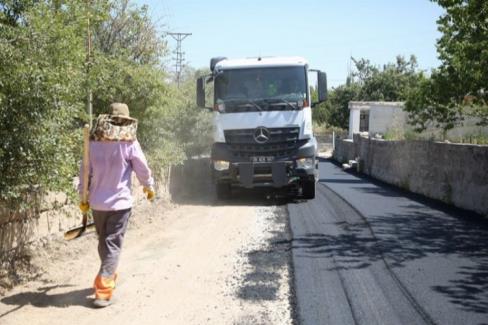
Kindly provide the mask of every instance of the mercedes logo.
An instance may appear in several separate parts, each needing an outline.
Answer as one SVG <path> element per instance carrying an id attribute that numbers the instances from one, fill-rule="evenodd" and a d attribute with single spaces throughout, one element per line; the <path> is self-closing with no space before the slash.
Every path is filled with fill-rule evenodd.
<path id="1" fill-rule="evenodd" d="M 254 139 L 257 143 L 262 144 L 263 144 L 269 141 L 270 135 L 270 134 L 269 130 L 264 127 L 259 127 L 255 129 L 254 134 Z"/>

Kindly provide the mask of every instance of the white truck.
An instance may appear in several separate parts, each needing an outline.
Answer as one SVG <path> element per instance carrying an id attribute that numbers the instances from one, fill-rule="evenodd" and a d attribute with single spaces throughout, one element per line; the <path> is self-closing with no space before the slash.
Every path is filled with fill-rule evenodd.
<path id="1" fill-rule="evenodd" d="M 307 199 L 315 198 L 315 189 L 318 176 L 317 143 L 312 130 L 312 107 L 327 99 L 327 81 L 326 74 L 318 70 L 310 70 L 305 59 L 298 57 L 263 57 L 240 59 L 230 59 L 220 57 L 210 59 L 211 74 L 197 79 L 197 106 L 213 111 L 214 141 L 211 152 L 211 168 L 218 198 L 229 198 L 233 187 L 255 188 L 266 187 L 288 189 L 297 196 Z M 213 107 L 205 106 L 206 84 L 213 82 Z M 313 72 L 317 74 L 316 80 L 317 100 L 312 102 L 309 78 Z"/>

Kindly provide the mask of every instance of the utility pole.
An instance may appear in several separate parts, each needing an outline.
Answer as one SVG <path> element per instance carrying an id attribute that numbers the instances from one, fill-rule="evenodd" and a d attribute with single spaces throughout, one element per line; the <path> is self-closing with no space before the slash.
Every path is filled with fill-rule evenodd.
<path id="1" fill-rule="evenodd" d="M 187 37 L 193 34 L 189 33 L 176 33 L 168 32 L 167 34 L 171 36 L 177 42 L 176 49 L 174 52 L 176 54 L 175 61 L 175 67 L 176 79 L 178 87 L 180 86 L 181 72 L 182 68 L 184 59 L 183 56 L 184 56 L 184 52 L 182 52 L 181 45 L 182 41 Z"/>

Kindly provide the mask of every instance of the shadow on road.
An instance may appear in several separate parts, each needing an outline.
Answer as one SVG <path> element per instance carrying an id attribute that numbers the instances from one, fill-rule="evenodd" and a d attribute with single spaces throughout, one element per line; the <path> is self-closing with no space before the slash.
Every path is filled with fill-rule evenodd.
<path id="1" fill-rule="evenodd" d="M 405 214 L 394 214 L 383 216 L 375 216 L 371 222 L 376 234 L 382 240 L 380 250 L 392 265 L 396 267 L 402 267 L 408 260 L 441 256 L 461 264 L 458 268 L 455 275 L 445 285 L 433 286 L 434 290 L 448 296 L 450 301 L 468 311 L 479 313 L 488 314 L 488 221 L 476 219 L 472 220 L 456 218 L 452 215 L 448 218 L 433 214 L 431 208 L 420 208 L 416 205 L 403 207 L 410 211 Z M 395 234 L 395 238 L 387 238 L 387 234 Z"/>
<path id="2" fill-rule="evenodd" d="M 16 306 L 16 307 L 0 315 L 1 318 L 27 305 L 30 305 L 41 308 L 52 307 L 58 307 L 63 308 L 76 305 L 79 306 L 90 307 L 90 302 L 88 298 L 93 292 L 93 289 L 89 288 L 71 291 L 58 294 L 50 294 L 49 292 L 56 289 L 71 287 L 71 285 L 54 285 L 56 286 L 41 287 L 36 290 L 38 291 L 24 292 L 5 297 L 0 300 L 3 304 Z"/>
<path id="3" fill-rule="evenodd" d="M 359 191 L 377 194 L 387 200 L 397 196 L 408 196 L 412 203 L 398 207 L 398 211 L 394 211 L 383 215 L 369 215 L 365 218 L 329 188 L 320 186 L 323 200 L 312 201 L 306 204 L 318 205 L 315 209 L 320 212 L 326 204 L 331 207 L 329 211 L 337 221 L 336 225 L 340 230 L 338 234 L 320 233 L 310 233 L 293 241 L 293 248 L 298 249 L 311 258 L 335 258 L 338 269 L 355 269 L 366 268 L 379 261 L 384 261 L 393 269 L 406 267 L 411 261 L 432 258 L 436 261 L 443 260 L 449 265 L 456 265 L 457 269 L 443 285 L 433 286 L 433 290 L 447 296 L 452 303 L 469 312 L 488 314 L 488 220 L 476 214 L 448 206 L 442 203 L 427 199 L 414 194 L 405 194 L 400 190 L 375 182 L 376 189 L 358 187 L 352 188 Z M 429 264 L 432 269 L 440 269 L 437 265 Z"/>

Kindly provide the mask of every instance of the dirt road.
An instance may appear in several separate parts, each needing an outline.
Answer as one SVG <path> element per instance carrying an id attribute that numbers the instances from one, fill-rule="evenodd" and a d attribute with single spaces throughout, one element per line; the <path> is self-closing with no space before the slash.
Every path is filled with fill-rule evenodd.
<path id="1" fill-rule="evenodd" d="M 184 204 L 172 207 L 159 203 L 138 208 L 126 238 L 119 268 L 120 278 L 116 291 L 115 304 L 103 310 L 91 309 L 91 284 L 98 267 L 98 258 L 96 254 L 96 239 L 94 234 L 68 243 L 59 242 L 52 244 L 43 256 L 35 262 L 44 265 L 43 276 L 38 280 L 16 288 L 0 299 L 0 321 L 1 325 L 26 324 L 257 324 L 291 324 L 292 312 L 290 294 L 289 250 L 284 246 L 289 240 L 286 218 L 286 206 L 279 206 L 263 199 L 249 198 L 227 205 Z"/>

